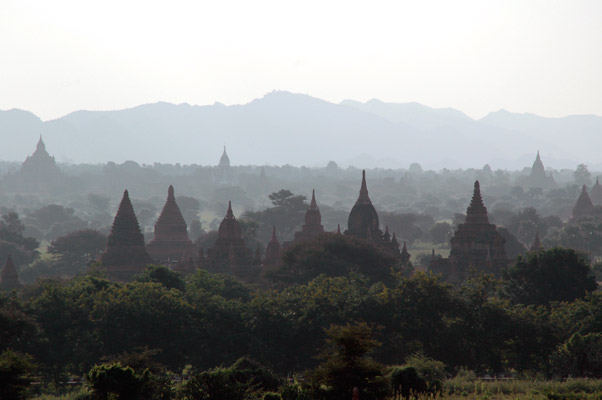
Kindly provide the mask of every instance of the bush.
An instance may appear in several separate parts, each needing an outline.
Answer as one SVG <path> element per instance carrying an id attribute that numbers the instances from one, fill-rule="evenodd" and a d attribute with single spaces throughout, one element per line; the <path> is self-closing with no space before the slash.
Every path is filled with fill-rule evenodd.
<path id="1" fill-rule="evenodd" d="M 31 356 L 18 353 L 11 350 L 4 350 L 0 355 L 0 399 L 24 399 L 28 397 L 29 389 L 32 379 L 31 375 L 35 368 Z"/>

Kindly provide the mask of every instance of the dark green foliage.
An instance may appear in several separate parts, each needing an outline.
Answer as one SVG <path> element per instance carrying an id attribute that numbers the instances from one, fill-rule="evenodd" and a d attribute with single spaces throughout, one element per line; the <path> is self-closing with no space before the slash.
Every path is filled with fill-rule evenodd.
<path id="1" fill-rule="evenodd" d="M 158 283 L 167 289 L 175 289 L 183 291 L 185 287 L 185 283 L 180 274 L 162 265 L 148 265 L 143 272 L 133 279 L 139 282 L 149 282 Z"/>
<path id="2" fill-rule="evenodd" d="M 453 233 L 452 227 L 449 223 L 445 222 L 435 223 L 430 229 L 429 234 L 430 239 L 433 243 L 438 244 L 447 243 Z"/>
<path id="3" fill-rule="evenodd" d="M 332 399 L 351 398 L 353 388 L 357 387 L 360 392 L 360 398 L 367 399 L 376 399 L 381 398 L 388 393 L 388 384 L 384 374 L 384 367 L 370 357 L 369 353 L 380 344 L 374 337 L 373 330 L 364 322 L 342 325 L 331 325 L 326 331 L 326 346 L 317 357 L 323 361 L 313 370 L 308 373 L 308 382 L 317 398 Z"/>
<path id="4" fill-rule="evenodd" d="M 505 290 L 510 299 L 515 303 L 528 304 L 547 305 L 553 301 L 572 301 L 584 296 L 597 288 L 597 284 L 589 266 L 573 249 L 554 248 L 548 250 L 530 253 L 525 258 L 519 257 L 515 265 L 509 268 L 505 275 L 506 281 Z"/>
<path id="5" fill-rule="evenodd" d="M 559 347 L 552 357 L 552 363 L 556 373 L 562 377 L 570 376 L 595 378 L 598 379 L 602 378 L 602 333 L 595 332 L 584 335 L 575 332 L 568 340 Z"/>
<path id="6" fill-rule="evenodd" d="M 32 315 L 30 315 L 16 296 L 0 293 L 0 351 L 10 348 L 17 350 L 25 349 L 31 346 L 31 341 L 35 336 L 36 332 L 36 324 Z"/>
<path id="7" fill-rule="evenodd" d="M 133 368 L 127 366 L 123 366 L 119 363 L 95 365 L 86 376 L 92 390 L 94 400 L 108 400 L 113 398 L 134 400 L 139 399 L 143 399 L 144 387 L 150 379 L 150 373 L 147 369 L 142 375 L 137 375 Z"/>
<path id="8" fill-rule="evenodd" d="M 31 356 L 18 353 L 11 350 L 4 350 L 0 355 L 0 399 L 7 400 L 16 400 L 28 398 L 28 394 L 32 380 L 32 374 L 35 368 Z"/>
<path id="9" fill-rule="evenodd" d="M 379 249 L 370 243 L 353 237 L 338 235 L 325 234 L 314 239 L 298 243 L 294 245 L 283 254 L 283 266 L 267 276 L 274 281 L 286 284 L 304 284 L 322 274 L 329 276 L 346 276 L 352 273 L 361 275 L 373 282 L 383 282 L 390 285 L 393 281 L 392 268 L 396 261 L 390 254 Z"/>
<path id="10" fill-rule="evenodd" d="M 38 255 L 37 249 L 40 244 L 36 239 L 22 236 L 25 228 L 21 222 L 18 213 L 10 212 L 2 216 L 0 223 L 0 265 L 3 265 L 10 254 L 17 268 L 21 265 L 32 262 Z"/>
<path id="11" fill-rule="evenodd" d="M 391 386 L 393 390 L 395 399 L 408 398 L 412 395 L 417 395 L 427 391 L 427 381 L 417 373 L 416 367 L 404 367 L 402 368 L 396 368 L 392 371 L 390 381 L 391 379 Z"/>
<path id="12" fill-rule="evenodd" d="M 257 393 L 266 392 L 266 394 L 276 391 L 281 383 L 269 370 L 260 364 L 248 358 L 241 358 L 228 368 L 221 367 L 199 373 L 194 376 L 182 386 L 183 399 L 204 399 L 243 400 L 253 398 L 253 393 Z"/>
<path id="13" fill-rule="evenodd" d="M 242 219 L 248 223 L 252 222 L 256 224 L 257 234 L 257 238 L 267 243 L 270 239 L 273 226 L 276 226 L 280 237 L 292 237 L 295 230 L 299 228 L 303 220 L 303 217 L 307 209 L 306 197 L 302 195 L 295 195 L 290 191 L 284 189 L 269 195 L 269 198 L 274 206 L 263 211 L 251 212 L 245 212 Z"/>
<path id="14" fill-rule="evenodd" d="M 66 235 L 60 237 L 51 242 L 47 249 L 48 253 L 55 255 L 57 258 L 53 263 L 52 269 L 56 270 L 54 275 L 66 275 L 73 276 L 83 271 L 95 260 L 105 247 L 107 239 L 105 235 L 95 230 L 89 229 L 85 229 L 72 232 Z"/>

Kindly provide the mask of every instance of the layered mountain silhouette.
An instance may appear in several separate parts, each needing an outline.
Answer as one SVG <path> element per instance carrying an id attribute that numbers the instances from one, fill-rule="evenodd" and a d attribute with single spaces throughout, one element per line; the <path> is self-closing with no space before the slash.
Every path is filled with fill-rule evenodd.
<path id="1" fill-rule="evenodd" d="M 0 134 L 4 142 L 0 149 L 0 160 L 21 161 L 33 151 L 40 134 L 44 137 L 48 150 L 59 161 L 77 163 L 100 163 L 133 160 L 143 164 L 153 162 L 216 165 L 225 143 L 233 164 L 324 165 L 331 159 L 342 165 L 352 163 L 362 167 L 406 167 L 414 161 L 428 168 L 482 167 L 487 162 L 495 168 L 520 168 L 530 165 L 534 154 L 539 148 L 548 166 L 574 168 L 578 162 L 598 162 L 597 148 L 602 144 L 602 117 L 587 115 L 558 118 L 544 118 L 529 114 L 515 114 L 501 110 L 476 121 L 456 109 L 435 109 L 416 103 L 396 104 L 372 100 L 365 103 L 347 100 L 337 104 L 300 94 L 275 91 L 244 105 L 226 106 L 218 103 L 207 106 L 178 105 L 162 102 L 116 111 L 77 111 L 55 120 L 43 121 L 30 112 L 19 110 L 0 111 Z"/>

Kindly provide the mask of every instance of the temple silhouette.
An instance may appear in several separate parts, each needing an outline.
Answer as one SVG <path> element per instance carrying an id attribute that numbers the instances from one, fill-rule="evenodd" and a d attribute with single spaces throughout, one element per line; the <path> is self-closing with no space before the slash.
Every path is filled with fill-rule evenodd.
<path id="1" fill-rule="evenodd" d="M 19 170 L 13 173 L 8 174 L 4 177 L 3 182 L 5 190 L 14 192 L 33 193 L 60 193 L 65 186 L 67 179 L 57 165 L 54 157 L 50 155 L 46 149 L 46 146 L 41 135 L 34 152 L 24 160 Z"/>
<path id="2" fill-rule="evenodd" d="M 433 255 L 430 268 L 434 273 L 441 273 L 446 280 L 454 283 L 458 283 L 465 279 L 471 268 L 498 276 L 501 272 L 511 261 L 506 257 L 506 253 L 504 248 L 505 240 L 497 230 L 494 224 L 489 223 L 488 214 L 481 195 L 479 181 L 475 181 L 473 194 L 471 202 L 467 209 L 465 222 L 460 224 L 450 241 L 451 249 L 449 258 L 437 260 Z"/>
<path id="3" fill-rule="evenodd" d="M 174 193 L 174 188 L 170 185 L 168 189 L 168 193 L 167 198 L 161 213 L 154 226 L 154 237 L 146 246 L 147 251 L 151 258 L 158 263 L 169 265 L 174 265 L 181 262 L 188 262 L 195 252 L 193 250 L 194 246 L 188 236 L 187 225 L 176 201 Z"/>
<path id="4" fill-rule="evenodd" d="M 543 163 L 541 160 L 539 151 L 538 151 L 534 162 L 532 166 L 530 174 L 526 177 L 522 183 L 522 186 L 526 188 L 531 188 L 552 189 L 558 187 L 552 175 L 548 175 L 545 170 Z"/>
<path id="5" fill-rule="evenodd" d="M 125 190 L 117 212 L 114 218 L 113 224 L 110 233 L 107 238 L 107 242 L 106 247 L 100 259 L 101 266 L 106 272 L 108 277 L 113 280 L 122 281 L 127 281 L 137 274 L 143 272 L 146 266 L 152 263 L 152 259 L 147 252 L 142 234 L 131 202 L 129 196 L 128 190 Z"/>

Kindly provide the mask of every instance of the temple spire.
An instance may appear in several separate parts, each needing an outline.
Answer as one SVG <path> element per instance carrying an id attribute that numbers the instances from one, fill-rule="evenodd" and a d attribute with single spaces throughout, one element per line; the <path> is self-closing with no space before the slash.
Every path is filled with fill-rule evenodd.
<path id="1" fill-rule="evenodd" d="M 137 274 L 143 271 L 146 265 L 152 262 L 152 261 L 145 248 L 144 238 L 142 234 L 127 190 L 125 190 L 117 212 L 114 219 L 112 227 L 107 239 L 107 244 L 104 252 L 101 257 L 101 264 L 106 270 L 109 278 L 124 281 L 131 279 L 133 275 Z"/>
<path id="2" fill-rule="evenodd" d="M 167 260 L 180 260 L 186 264 L 190 255 L 185 252 L 191 253 L 189 247 L 194 247 L 188 236 L 187 226 L 186 222 L 176 201 L 173 185 L 169 185 L 168 192 L 166 201 L 159 217 L 154 226 L 154 237 L 147 246 L 147 251 L 152 258 L 160 262 L 164 262 Z"/>
<path id="3" fill-rule="evenodd" d="M 388 225 L 386 225 L 385 230 L 385 232 L 383 236 L 383 239 L 388 243 L 390 242 L 391 236 L 389 232 Z"/>
<path id="4" fill-rule="evenodd" d="M 273 268 L 277 267 L 281 265 L 281 247 L 276 235 L 276 229 L 273 225 L 272 237 L 266 248 L 265 256 L 263 262 L 264 268 Z"/>
<path id="5" fill-rule="evenodd" d="M 402 250 L 400 256 L 400 260 L 403 266 L 407 265 L 411 256 L 407 250 L 406 241 L 404 241 L 403 244 Z"/>
<path id="6" fill-rule="evenodd" d="M 470 225 L 481 224 L 489 224 L 487 210 L 483 202 L 480 190 L 480 185 L 477 179 L 474 184 L 474 190 L 472 199 L 470 204 L 467 210 L 467 214 L 465 223 Z"/>
<path id="7" fill-rule="evenodd" d="M 577 218 L 589 215 L 594 211 L 594 206 L 588 194 L 587 190 L 587 186 L 584 184 L 580 195 L 572 211 L 573 218 Z"/>
<path id="8" fill-rule="evenodd" d="M 590 198 L 591 200 L 594 205 L 602 205 L 602 186 L 599 181 L 598 177 L 596 177 L 596 181 L 592 188 L 590 192 Z"/>
<path id="9" fill-rule="evenodd" d="M 371 203 L 368 193 L 365 170 L 363 170 L 362 173 L 362 179 L 359 197 L 358 198 L 357 203 Z"/>
<path id="10" fill-rule="evenodd" d="M 224 149 L 218 165 L 220 167 L 230 167 L 230 161 L 226 151 L 226 147 L 224 144 Z"/>
<path id="11" fill-rule="evenodd" d="M 229 201 L 229 203 L 227 211 L 225 218 L 226 219 L 234 219 L 233 211 L 232 210 L 231 201 Z"/>
<path id="12" fill-rule="evenodd" d="M 42 135 L 40 135 L 39 140 L 36 147 L 36 152 L 46 152 L 45 145 L 45 144 L 42 138 Z"/>
<path id="13" fill-rule="evenodd" d="M 317 205 L 315 197 L 315 189 L 312 189 L 312 196 L 310 204 L 310 209 L 314 209 L 317 208 Z"/>

